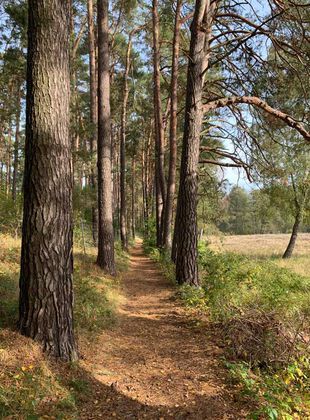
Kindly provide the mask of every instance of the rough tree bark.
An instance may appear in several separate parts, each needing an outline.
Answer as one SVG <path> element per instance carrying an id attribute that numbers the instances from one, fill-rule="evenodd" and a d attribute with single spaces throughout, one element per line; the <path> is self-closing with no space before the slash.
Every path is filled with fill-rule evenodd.
<path id="1" fill-rule="evenodd" d="M 166 191 L 166 184 L 164 172 L 164 133 L 163 118 L 161 96 L 161 84 L 160 61 L 159 32 L 159 25 L 158 4 L 158 0 L 153 0 L 152 3 L 153 38 L 153 54 L 154 76 L 154 106 L 155 128 L 155 141 L 156 145 L 155 150 L 155 157 L 156 161 L 155 170 L 156 200 L 156 215 L 157 237 L 157 246 L 162 246 L 162 239 L 163 217 L 165 205 Z"/>
<path id="2" fill-rule="evenodd" d="M 99 224 L 98 251 L 97 264 L 109 274 L 115 275 L 114 242 L 112 198 L 112 158 L 111 149 L 112 145 L 111 138 L 111 122 L 110 99 L 110 66 L 109 37 L 108 12 L 108 0 L 97 0 L 97 7 L 98 33 L 98 147 L 98 208 Z"/>
<path id="3" fill-rule="evenodd" d="M 196 0 L 195 11 L 191 28 L 191 36 L 187 80 L 187 87 L 184 130 L 182 150 L 177 212 L 176 218 L 174 256 L 176 264 L 176 279 L 180 284 L 185 283 L 196 286 L 199 286 L 197 256 L 197 242 L 198 238 L 197 225 L 197 217 L 198 169 L 199 157 L 200 135 L 202 124 L 203 112 L 202 95 L 204 80 L 203 73 L 207 66 L 208 60 L 208 56 L 209 42 L 211 34 L 211 24 L 216 3 L 209 0 Z"/>
<path id="4" fill-rule="evenodd" d="M 163 228 L 163 245 L 165 249 L 169 249 L 171 246 L 171 229 L 173 205 L 175 193 L 176 173 L 177 149 L 177 120 L 178 98 L 177 92 L 178 88 L 179 47 L 181 18 L 180 14 L 182 6 L 182 0 L 177 0 L 175 19 L 173 46 L 172 68 L 170 94 L 171 98 L 170 107 L 170 135 L 169 139 L 170 145 L 169 170 L 168 177 L 167 192 Z"/>
<path id="5" fill-rule="evenodd" d="M 20 283 L 20 303 L 19 326 L 21 333 L 34 339 L 42 344 L 44 350 L 51 355 L 66 360 L 75 360 L 77 356 L 76 345 L 73 332 L 73 316 L 72 309 L 73 301 L 72 278 L 73 265 L 72 250 L 72 175 L 69 108 L 70 92 L 69 47 L 70 0 L 28 0 L 29 8 L 27 84 L 26 133 L 24 186 L 24 207 Z"/>
<path id="6" fill-rule="evenodd" d="M 88 14 L 88 30 L 89 52 L 90 87 L 90 113 L 92 129 L 90 144 L 90 150 L 92 159 L 91 178 L 91 184 L 94 194 L 97 190 L 96 175 L 96 171 L 94 167 L 94 160 L 97 149 L 97 130 L 98 120 L 97 97 L 97 85 L 96 62 L 96 47 L 93 10 L 93 0 L 87 0 Z M 92 210 L 92 232 L 95 245 L 98 243 L 98 210 L 97 205 L 93 205 Z"/>

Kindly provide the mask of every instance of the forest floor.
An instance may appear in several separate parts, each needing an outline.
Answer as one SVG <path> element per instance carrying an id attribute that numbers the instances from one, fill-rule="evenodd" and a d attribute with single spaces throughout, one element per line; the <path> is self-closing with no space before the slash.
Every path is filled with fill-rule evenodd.
<path id="1" fill-rule="evenodd" d="M 1 235 L 0 243 L 0 418 L 8 420 L 76 420 L 109 419 L 189 420 L 244 419 L 249 408 L 241 398 L 237 386 L 232 384 L 222 360 L 223 350 L 222 344 L 208 319 L 195 310 L 186 309 L 183 304 L 176 296 L 176 289 L 165 277 L 157 264 L 143 253 L 142 242 L 138 241 L 130 252 L 130 259 L 117 249 L 117 265 L 121 276 L 116 279 L 107 278 L 94 263 L 96 250 L 90 247 L 85 255 L 80 248 L 75 249 L 75 317 L 80 356 L 79 362 L 69 364 L 54 361 L 41 352 L 41 346 L 16 332 L 16 323 L 18 308 L 18 289 L 20 240 Z"/>
<path id="2" fill-rule="evenodd" d="M 177 297 L 176 288 L 167 278 L 166 269 L 145 255 L 140 241 L 131 249 L 129 257 L 120 250 L 120 245 L 116 243 L 117 270 L 121 274 L 116 278 L 109 278 L 95 265 L 96 249 L 88 246 L 85 250 L 77 245 L 74 250 L 75 328 L 81 357 L 78 363 L 63 363 L 54 361 L 42 353 L 39 345 L 15 331 L 18 312 L 18 291 L 20 240 L 0 234 L 0 418 L 11 420 L 87 420 L 106 419 L 193 420 L 242 419 L 257 408 L 257 402 L 244 396 L 244 380 L 247 385 L 255 379 L 253 388 L 260 390 L 260 381 L 266 377 L 254 376 L 247 368 L 243 382 L 236 381 L 225 366 L 224 347 L 219 332 L 199 308 L 189 308 Z M 300 274 L 310 269 L 308 257 L 303 251 L 310 238 L 309 234 L 304 236 L 305 242 L 295 257 L 291 259 L 287 268 Z M 294 388 L 289 384 L 270 391 L 267 384 L 275 385 L 274 379 L 268 376 L 268 384 L 262 382 L 263 389 L 277 399 L 285 391 L 290 399 Z M 247 253 L 249 241 L 247 237 L 240 237 L 239 242 L 225 236 L 225 240 L 239 246 L 238 253 Z M 269 258 L 261 253 L 260 238 L 254 237 L 258 249 L 250 252 L 250 257 L 259 260 Z M 270 237 L 269 259 L 282 266 L 282 260 L 273 254 L 276 237 Z M 305 290 L 302 282 L 295 292 Z M 293 290 L 291 298 L 293 302 L 295 295 Z"/>
<path id="3" fill-rule="evenodd" d="M 232 386 L 227 386 L 227 373 L 221 363 L 222 350 L 208 322 L 190 316 L 179 301 L 175 299 L 175 289 L 164 277 L 154 262 L 143 254 L 142 245 L 139 241 L 131 251 L 129 271 L 123 275 L 122 286 L 126 301 L 121 308 L 117 325 L 111 330 L 105 330 L 91 347 L 82 344 L 82 366 L 95 380 L 95 391 L 88 403 L 81 406 L 81 419 L 111 418 L 126 419 L 193 419 L 198 420 L 211 419 L 244 419 L 246 414 Z"/>

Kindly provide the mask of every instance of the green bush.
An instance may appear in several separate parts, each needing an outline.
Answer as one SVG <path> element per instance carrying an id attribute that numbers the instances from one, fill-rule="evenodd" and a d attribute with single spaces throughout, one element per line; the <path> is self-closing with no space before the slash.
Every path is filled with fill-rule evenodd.
<path id="1" fill-rule="evenodd" d="M 204 247 L 200 253 L 200 260 L 202 284 L 206 294 L 211 313 L 214 319 L 221 321 L 228 320 L 249 310 L 256 309 L 267 311 L 277 312 L 281 318 L 296 324 L 302 319 L 310 319 L 310 278 L 303 277 L 284 268 L 280 268 L 271 261 L 255 261 L 243 256 L 230 253 L 218 254 Z"/>
<path id="2" fill-rule="evenodd" d="M 20 234 L 21 227 L 22 221 L 22 200 L 21 196 L 18 196 L 16 202 L 12 199 L 11 195 L 7 196 L 3 191 L 0 191 L 0 232 L 3 233 L 9 234 L 16 237 Z"/>
<path id="3" fill-rule="evenodd" d="M 258 261 L 231 253 L 216 254 L 202 243 L 199 248 L 199 258 L 203 291 L 191 298 L 193 304 L 198 305 L 204 300 L 209 309 L 211 319 L 220 324 L 220 330 L 224 335 L 226 354 L 232 361 L 228 364 L 232 377 L 241 387 L 243 395 L 257 403 L 257 409 L 251 417 L 257 419 L 263 418 L 288 420 L 309 418 L 309 385 L 310 370 L 307 355 L 310 318 L 310 279 L 294 273 L 287 269 L 281 268 L 271 261 Z M 189 300 L 187 291 L 186 302 Z"/>
<path id="4" fill-rule="evenodd" d="M 310 362 L 308 357 L 302 357 L 297 360 L 292 361 L 290 364 L 281 370 L 274 371 L 257 368 L 252 368 L 249 364 L 244 362 L 234 363 L 225 363 L 230 372 L 232 381 L 241 387 L 241 394 L 243 398 L 250 399 L 255 402 L 257 407 L 253 412 L 251 416 L 252 419 L 259 419 L 266 418 L 272 420 L 279 419 L 288 420 L 309 418 L 310 413 L 308 396 L 309 398 L 310 385 L 309 381 L 310 375 Z"/>

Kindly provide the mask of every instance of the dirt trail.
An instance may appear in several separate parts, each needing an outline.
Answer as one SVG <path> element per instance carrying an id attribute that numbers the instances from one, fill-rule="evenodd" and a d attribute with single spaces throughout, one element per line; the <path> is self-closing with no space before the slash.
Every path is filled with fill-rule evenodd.
<path id="1" fill-rule="evenodd" d="M 214 342 L 207 328 L 197 327 L 185 312 L 180 303 L 173 299 L 174 290 L 160 272 L 156 264 L 143 254 L 141 244 L 137 244 L 131 251 L 130 270 L 124 275 L 123 282 L 126 301 L 120 315 L 120 321 L 114 329 L 103 334 L 92 352 L 92 359 L 87 370 L 91 370 L 91 375 L 96 378 L 96 393 L 91 409 L 88 407 L 82 418 L 89 419 L 105 418 L 132 419 L 196 419 L 241 419 L 245 417 L 239 405 L 234 401 L 233 394 L 225 387 L 225 373 L 220 366 L 221 351 Z"/>

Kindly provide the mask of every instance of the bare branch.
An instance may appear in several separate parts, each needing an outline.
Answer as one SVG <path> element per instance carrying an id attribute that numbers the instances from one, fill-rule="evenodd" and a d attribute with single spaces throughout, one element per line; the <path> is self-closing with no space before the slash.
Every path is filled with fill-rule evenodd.
<path id="1" fill-rule="evenodd" d="M 240 104 L 242 103 L 255 106 L 263 110 L 273 116 L 282 120 L 289 126 L 297 130 L 304 138 L 308 142 L 310 142 L 310 133 L 305 129 L 304 125 L 299 122 L 287 114 L 272 107 L 260 98 L 253 96 L 233 96 L 219 99 L 208 103 L 203 106 L 204 112 L 208 112 L 216 109 L 225 107 L 236 104 Z"/>

